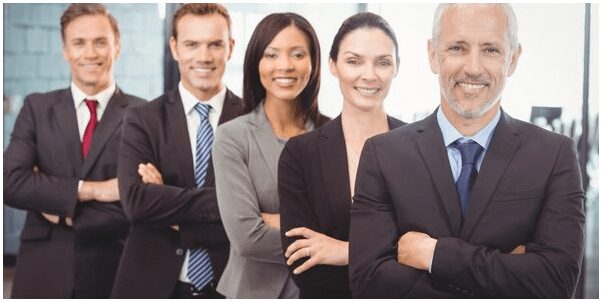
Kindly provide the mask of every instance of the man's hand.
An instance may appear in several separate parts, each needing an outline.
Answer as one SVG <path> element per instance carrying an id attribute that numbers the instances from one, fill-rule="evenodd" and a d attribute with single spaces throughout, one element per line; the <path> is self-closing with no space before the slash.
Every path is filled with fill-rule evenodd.
<path id="1" fill-rule="evenodd" d="M 113 178 L 105 181 L 84 181 L 78 193 L 78 200 L 82 202 L 89 201 L 93 200 L 101 202 L 114 202 L 119 201 L 119 197 L 118 184 L 117 178 Z"/>
<path id="2" fill-rule="evenodd" d="M 155 166 L 150 163 L 146 163 L 148 164 L 139 164 L 138 168 L 138 172 L 142 180 L 145 184 L 150 184 L 163 185 L 163 181 L 162 176 L 160 172 Z"/>
<path id="3" fill-rule="evenodd" d="M 267 226 L 273 228 L 280 230 L 280 216 L 279 214 L 267 213 L 261 213 L 261 215 L 262 219 Z"/>
<path id="4" fill-rule="evenodd" d="M 397 257 L 398 263 L 412 267 L 421 270 L 428 270 L 432 260 L 437 240 L 432 238 L 428 235 L 420 232 L 410 231 L 401 236 L 398 242 Z"/>
<path id="5" fill-rule="evenodd" d="M 59 217 L 58 215 L 54 215 L 45 213 L 41 213 L 45 219 L 54 224 L 58 224 L 59 222 Z"/>
<path id="6" fill-rule="evenodd" d="M 349 243 L 345 241 L 341 241 L 304 227 L 299 227 L 290 230 L 284 234 L 288 237 L 296 237 L 301 236 L 305 239 L 299 239 L 292 243 L 287 249 L 284 256 L 287 257 L 287 265 L 291 265 L 296 261 L 305 257 L 310 257 L 305 262 L 296 268 L 293 272 L 295 274 L 300 274 L 312 267 L 321 264 L 340 266 L 348 265 L 349 257 Z"/>
<path id="7" fill-rule="evenodd" d="M 162 176 L 159 170 L 155 166 L 150 163 L 145 164 L 139 164 L 138 168 L 138 172 L 140 176 L 142 181 L 146 184 L 150 184 L 163 185 L 163 181 Z M 179 232 L 179 225 L 172 225 L 171 228 L 172 229 Z"/>
<path id="8" fill-rule="evenodd" d="M 519 254 L 524 254 L 526 253 L 526 249 L 524 245 L 519 245 L 511 251 L 510 254 L 518 255 Z"/>
<path id="9" fill-rule="evenodd" d="M 54 224 L 58 224 L 60 220 L 59 216 L 45 213 L 41 213 L 45 219 Z M 70 217 L 66 217 L 65 222 L 67 226 L 72 226 L 73 224 L 72 220 Z"/>

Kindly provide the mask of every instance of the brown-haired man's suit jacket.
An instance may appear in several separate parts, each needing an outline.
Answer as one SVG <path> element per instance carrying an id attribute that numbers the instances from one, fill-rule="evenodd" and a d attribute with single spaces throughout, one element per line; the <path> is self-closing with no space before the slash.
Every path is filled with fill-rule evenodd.
<path id="1" fill-rule="evenodd" d="M 186 254 L 186 249 L 201 246 L 207 249 L 211 260 L 215 280 L 219 280 L 227 262 L 229 251 L 229 242 L 222 224 L 217 203 L 213 168 L 210 163 L 203 188 L 196 188 L 194 175 L 193 158 L 185 115 L 181 98 L 177 89 L 165 94 L 145 105 L 135 108 L 127 113 L 124 124 L 123 144 L 120 151 L 120 163 L 118 175 L 120 194 L 126 212 L 132 224 L 120 264 L 112 294 L 112 298 L 170 298 L 178 280 Z M 242 100 L 228 90 L 225 96 L 219 125 L 240 115 L 242 111 Z M 139 163 L 153 163 L 162 175 L 164 185 L 144 184 L 137 171 Z M 179 225 L 179 231 L 172 229 L 171 225 Z"/>

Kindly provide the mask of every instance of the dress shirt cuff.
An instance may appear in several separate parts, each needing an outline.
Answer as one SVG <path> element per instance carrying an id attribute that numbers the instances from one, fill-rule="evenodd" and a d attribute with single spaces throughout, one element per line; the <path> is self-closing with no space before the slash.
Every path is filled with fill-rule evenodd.
<path id="1" fill-rule="evenodd" d="M 84 181 L 83 180 L 79 180 L 78 185 L 78 193 L 81 189 Z"/>
<path id="2" fill-rule="evenodd" d="M 428 273 L 431 274 L 432 272 L 432 268 L 434 257 L 438 242 L 438 240 L 436 240 L 436 241 L 432 255 L 430 261 L 428 268 Z"/>
<path id="3" fill-rule="evenodd" d="M 428 269 L 429 274 L 433 273 L 432 272 L 432 267 L 434 255 L 433 254 L 433 258 L 432 256 L 430 262 Z"/>

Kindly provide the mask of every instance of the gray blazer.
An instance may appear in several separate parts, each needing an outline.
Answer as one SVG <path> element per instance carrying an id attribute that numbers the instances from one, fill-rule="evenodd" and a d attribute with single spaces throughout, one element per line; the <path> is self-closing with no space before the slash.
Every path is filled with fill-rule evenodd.
<path id="1" fill-rule="evenodd" d="M 297 298 L 298 290 L 290 278 L 283 255 L 279 230 L 266 226 L 261 217 L 260 212 L 279 213 L 279 201 L 277 189 L 277 168 L 279 156 L 284 146 L 277 139 L 266 117 L 262 104 L 252 112 L 237 118 L 218 127 L 215 136 L 212 154 L 216 180 L 216 190 L 219 209 L 224 226 L 231 245 L 228 263 L 217 287 L 217 291 L 229 298 Z M 310 122 L 305 126 L 308 131 L 314 130 L 314 124 Z"/>

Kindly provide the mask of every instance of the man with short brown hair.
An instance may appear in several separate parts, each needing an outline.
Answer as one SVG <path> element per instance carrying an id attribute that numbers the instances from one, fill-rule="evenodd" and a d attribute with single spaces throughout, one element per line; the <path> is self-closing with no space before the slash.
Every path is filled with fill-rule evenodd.
<path id="1" fill-rule="evenodd" d="M 226 8 L 222 5 L 214 3 L 190 3 L 180 7 L 176 12 L 172 20 L 172 37 L 177 40 L 178 36 L 178 24 L 181 19 L 187 15 L 200 16 L 205 16 L 213 14 L 221 15 L 227 23 L 227 27 L 228 33 L 231 38 L 231 19 L 229 13 Z"/>
<path id="2" fill-rule="evenodd" d="M 229 242 L 222 224 L 217 202 L 211 155 L 213 133 L 218 125 L 236 117 L 242 113 L 242 101 L 224 86 L 222 79 L 235 42 L 230 36 L 230 20 L 225 8 L 219 4 L 194 3 L 184 5 L 175 13 L 173 35 L 169 41 L 172 57 L 177 61 L 180 73 L 180 82 L 177 88 L 144 105 L 127 112 L 125 120 L 123 142 L 120 152 L 119 183 L 124 208 L 132 224 L 112 294 L 113 298 L 223 298 L 216 290 L 216 285 L 228 261 Z"/>
<path id="3" fill-rule="evenodd" d="M 108 298 L 110 293 L 128 227 L 128 222 L 120 205 L 117 181 L 117 152 L 121 134 L 121 122 L 126 109 L 142 102 L 139 98 L 125 94 L 116 85 L 113 79 L 113 65 L 120 52 L 119 31 L 115 20 L 101 4 L 74 4 L 68 7 L 61 18 L 64 59 L 70 64 L 72 82 L 70 88 L 27 96 L 14 127 L 10 144 L 4 154 L 4 200 L 7 205 L 28 211 L 18 256 L 12 294 L 12 298 Z"/>

